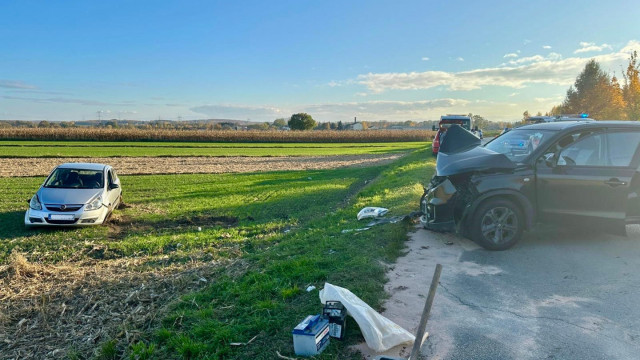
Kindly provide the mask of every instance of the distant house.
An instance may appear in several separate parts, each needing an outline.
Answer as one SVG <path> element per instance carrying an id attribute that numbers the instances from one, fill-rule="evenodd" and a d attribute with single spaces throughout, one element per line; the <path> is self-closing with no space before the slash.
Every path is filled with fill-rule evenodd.
<path id="1" fill-rule="evenodd" d="M 345 130 L 364 130 L 362 123 L 356 122 L 354 123 L 349 123 L 344 126 L 345 128 Z"/>

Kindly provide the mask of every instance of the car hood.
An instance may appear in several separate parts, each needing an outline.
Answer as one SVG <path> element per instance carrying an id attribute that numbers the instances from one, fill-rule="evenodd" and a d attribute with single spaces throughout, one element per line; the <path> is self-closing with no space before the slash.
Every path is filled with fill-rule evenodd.
<path id="1" fill-rule="evenodd" d="M 72 189 L 50 188 L 41 188 L 38 193 L 39 198 L 41 203 L 46 204 L 85 204 L 95 197 L 102 193 L 104 189 Z"/>
<path id="2" fill-rule="evenodd" d="M 440 148 L 436 163 L 436 176 L 448 176 L 475 171 L 500 170 L 510 170 L 515 168 L 515 164 L 504 155 L 485 148 L 480 146 L 480 140 L 469 132 L 458 126 L 453 126 L 448 130 L 444 141 Z"/>

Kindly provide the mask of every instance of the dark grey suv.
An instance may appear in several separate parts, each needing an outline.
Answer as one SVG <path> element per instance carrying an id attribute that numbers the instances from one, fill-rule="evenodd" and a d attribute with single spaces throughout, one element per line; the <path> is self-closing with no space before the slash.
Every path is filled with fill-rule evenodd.
<path id="1" fill-rule="evenodd" d="M 469 237 L 483 247 L 493 250 L 504 250 L 514 245 L 525 230 L 532 228 L 537 222 L 559 222 L 563 224 L 592 225 L 610 232 L 625 233 L 625 224 L 640 223 L 640 178 L 638 171 L 640 164 L 640 122 L 614 121 L 570 121 L 529 125 L 514 129 L 481 146 L 479 139 L 460 127 L 449 128 L 446 140 L 441 145 L 436 166 L 436 173 L 421 199 L 422 221 L 425 228 L 438 231 L 455 231 Z"/>

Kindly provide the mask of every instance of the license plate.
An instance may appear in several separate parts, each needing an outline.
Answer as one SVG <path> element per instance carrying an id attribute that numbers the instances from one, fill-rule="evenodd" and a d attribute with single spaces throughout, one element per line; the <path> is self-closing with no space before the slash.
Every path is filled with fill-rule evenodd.
<path id="1" fill-rule="evenodd" d="M 70 215 L 54 214 L 50 214 L 49 217 L 50 220 L 74 220 L 74 215 Z"/>

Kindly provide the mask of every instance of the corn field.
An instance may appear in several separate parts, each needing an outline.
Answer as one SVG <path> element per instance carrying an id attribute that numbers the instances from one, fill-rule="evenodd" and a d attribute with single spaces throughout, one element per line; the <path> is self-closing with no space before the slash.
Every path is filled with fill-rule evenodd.
<path id="1" fill-rule="evenodd" d="M 296 142 L 304 143 L 315 142 L 320 143 L 343 142 L 393 142 L 416 141 L 427 141 L 433 138 L 435 132 L 428 130 L 381 130 L 359 131 L 270 131 L 250 130 L 246 131 L 224 130 L 196 130 L 124 129 L 82 128 L 5 128 L 0 130 L 0 140 L 37 140 L 44 141 L 48 140 L 85 141 L 149 141 L 194 142 L 263 142 L 267 143 Z"/>

